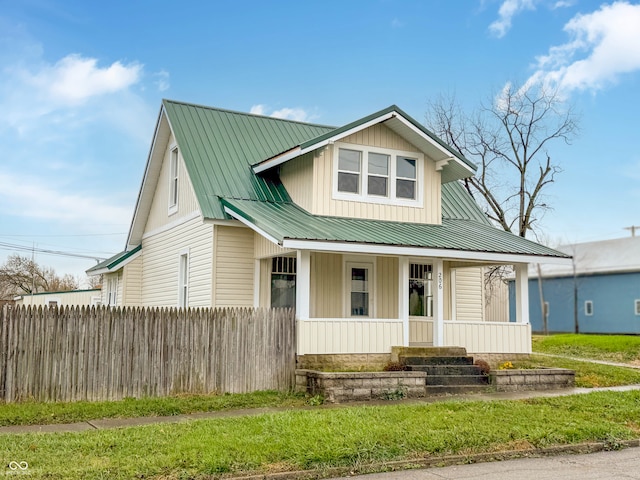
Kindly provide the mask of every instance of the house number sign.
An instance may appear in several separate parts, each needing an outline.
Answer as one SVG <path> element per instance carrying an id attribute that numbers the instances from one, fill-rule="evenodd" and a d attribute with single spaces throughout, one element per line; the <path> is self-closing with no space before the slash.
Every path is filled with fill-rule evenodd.
<path id="1" fill-rule="evenodd" d="M 441 272 L 439 272 L 438 275 L 438 289 L 441 290 L 443 289 L 443 276 Z"/>

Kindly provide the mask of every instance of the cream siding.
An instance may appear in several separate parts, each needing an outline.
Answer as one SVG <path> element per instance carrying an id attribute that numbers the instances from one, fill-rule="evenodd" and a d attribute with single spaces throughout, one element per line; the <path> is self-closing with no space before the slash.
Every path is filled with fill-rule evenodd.
<path id="1" fill-rule="evenodd" d="M 390 353 L 392 346 L 402 345 L 403 337 L 403 326 L 401 321 L 395 320 L 368 320 L 346 319 L 322 319 L 322 320 L 297 321 L 298 354 L 341 354 L 364 353 Z"/>
<path id="2" fill-rule="evenodd" d="M 508 322 L 509 296 L 508 287 L 507 283 L 500 278 L 495 278 L 495 279 L 487 281 L 485 285 L 485 318 L 487 321 L 500 322 Z"/>
<path id="3" fill-rule="evenodd" d="M 423 175 L 423 205 L 418 207 L 408 206 L 400 206 L 333 199 L 333 162 L 335 145 L 318 151 L 313 163 L 313 197 L 311 213 L 321 215 L 376 219 L 392 221 L 441 224 L 441 214 L 440 197 L 441 193 L 440 172 L 435 171 L 435 163 L 426 156 L 422 169 Z M 341 142 L 401 150 L 411 152 L 418 152 L 418 149 L 383 125 L 376 125 L 341 140 Z M 309 202 L 305 196 L 304 201 L 307 206 Z"/>
<path id="4" fill-rule="evenodd" d="M 165 148 L 159 179 L 154 195 L 150 211 L 144 231 L 148 233 L 155 230 L 172 223 L 177 219 L 181 218 L 194 212 L 199 212 L 199 206 L 180 151 L 179 150 L 178 173 L 178 200 L 177 211 L 169 216 L 170 168 L 170 158 L 172 147 L 175 146 L 175 138 L 171 136 Z"/>
<path id="5" fill-rule="evenodd" d="M 143 306 L 178 306 L 179 272 L 180 255 L 188 249 L 189 258 L 188 307 L 202 307 L 211 306 L 211 288 L 212 276 L 211 267 L 213 259 L 213 224 L 203 224 L 199 218 L 190 218 L 170 229 L 165 230 L 155 234 L 143 237 L 142 274 L 142 281 L 141 302 Z"/>
<path id="6" fill-rule="evenodd" d="M 445 321 L 444 326 L 444 336 L 445 344 L 466 347 L 468 354 L 493 353 L 522 353 L 527 354 L 531 353 L 531 329 L 529 324 L 502 322 L 477 322 L 455 321 Z"/>
<path id="7" fill-rule="evenodd" d="M 314 160 L 316 156 L 321 155 L 319 151 L 309 153 L 285 163 L 280 168 L 280 178 L 282 182 L 294 203 L 298 205 L 309 212 L 313 212 L 314 172 Z"/>
<path id="8" fill-rule="evenodd" d="M 255 232 L 254 237 L 254 244 L 255 258 L 258 259 L 277 256 L 282 256 L 292 252 L 294 252 L 294 250 L 283 248 L 267 239 L 261 235 Z"/>
<path id="9" fill-rule="evenodd" d="M 49 302 L 56 302 L 58 306 L 89 306 L 94 305 L 101 300 L 101 289 L 93 289 L 91 290 L 75 291 L 57 292 L 43 293 L 31 295 L 24 295 L 16 301 L 16 305 L 21 306 L 49 306 Z"/>
<path id="10" fill-rule="evenodd" d="M 142 306 L 142 274 L 143 262 L 142 253 L 139 256 L 127 264 L 123 267 L 122 294 L 122 305 L 127 306 Z"/>
<path id="11" fill-rule="evenodd" d="M 214 289 L 215 307 L 254 307 L 254 274 L 255 270 L 254 251 L 254 232 L 248 228 L 240 227 L 232 227 L 216 225 L 216 245 L 214 269 L 215 282 Z"/>
<path id="12" fill-rule="evenodd" d="M 451 277 L 454 283 L 455 320 L 484 321 L 484 280 L 483 269 L 480 267 L 468 267 L 466 268 L 457 268 L 452 270 L 453 274 Z"/>
<path id="13" fill-rule="evenodd" d="M 409 317 L 409 342 L 410 346 L 429 346 L 433 345 L 433 329 L 434 323 L 431 317 Z"/>
<path id="14" fill-rule="evenodd" d="M 262 307 L 269 308 L 271 305 L 271 291 L 270 293 L 271 285 L 271 258 L 260 259 L 260 279 L 259 302 L 259 306 Z"/>

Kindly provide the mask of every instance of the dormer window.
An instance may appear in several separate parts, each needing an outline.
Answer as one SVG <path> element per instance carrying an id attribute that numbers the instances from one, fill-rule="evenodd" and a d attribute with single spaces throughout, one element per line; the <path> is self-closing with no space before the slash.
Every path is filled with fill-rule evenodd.
<path id="1" fill-rule="evenodd" d="M 419 180 L 424 158 L 421 153 L 396 151 L 383 148 L 337 143 L 335 147 L 334 160 L 334 180 L 333 199 L 390 204 L 417 206 L 421 205 L 422 190 Z"/>

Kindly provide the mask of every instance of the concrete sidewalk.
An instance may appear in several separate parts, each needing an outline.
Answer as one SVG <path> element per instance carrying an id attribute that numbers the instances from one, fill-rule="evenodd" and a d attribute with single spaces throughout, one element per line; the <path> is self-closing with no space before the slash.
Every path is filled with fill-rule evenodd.
<path id="1" fill-rule="evenodd" d="M 65 424 L 37 425 L 24 425 L 0 427 L 0 434 L 51 433 L 76 432 L 140 426 L 149 424 L 176 423 L 194 420 L 222 418 L 256 415 L 308 409 L 309 410 L 341 408 L 357 406 L 434 403 L 448 401 L 486 401 L 517 400 L 546 397 L 555 397 L 589 393 L 601 391 L 616 391 L 620 392 L 636 390 L 640 390 L 640 385 L 630 385 L 626 386 L 598 388 L 573 388 L 558 390 L 513 392 L 479 393 L 464 395 L 447 395 L 426 397 L 419 399 L 410 399 L 391 401 L 386 400 L 317 406 L 295 407 L 258 408 L 196 413 L 171 416 L 97 419 L 84 422 Z"/>

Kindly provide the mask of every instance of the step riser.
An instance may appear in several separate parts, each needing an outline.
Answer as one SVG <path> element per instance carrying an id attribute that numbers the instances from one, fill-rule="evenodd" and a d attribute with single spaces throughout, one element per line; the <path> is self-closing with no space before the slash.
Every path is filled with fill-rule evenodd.
<path id="1" fill-rule="evenodd" d="M 426 384 L 429 385 L 488 385 L 488 377 L 482 376 L 456 375 L 428 375 L 426 379 Z"/>
<path id="2" fill-rule="evenodd" d="M 443 365 L 439 366 L 423 365 L 409 365 L 406 370 L 415 371 L 421 371 L 427 373 L 427 375 L 472 375 L 476 376 L 481 374 L 480 368 L 473 365 Z"/>
<path id="3" fill-rule="evenodd" d="M 425 391 L 427 396 L 428 395 L 460 394 L 473 393 L 481 393 L 486 392 L 490 389 L 487 385 L 461 386 L 449 385 L 451 386 L 427 386 Z"/>
<path id="4" fill-rule="evenodd" d="M 426 357 L 404 356 L 400 356 L 399 359 L 406 365 L 473 365 L 473 357 Z"/>

